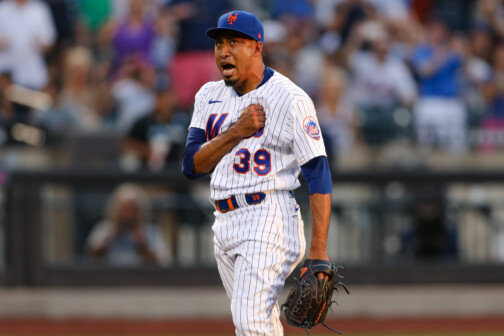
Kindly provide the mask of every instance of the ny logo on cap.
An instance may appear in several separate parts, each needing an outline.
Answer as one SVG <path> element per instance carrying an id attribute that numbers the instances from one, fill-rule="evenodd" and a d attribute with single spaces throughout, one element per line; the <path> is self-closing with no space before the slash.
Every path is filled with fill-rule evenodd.
<path id="1" fill-rule="evenodd" d="M 235 22 L 236 22 L 238 14 L 239 13 L 235 13 L 234 15 L 230 13 L 227 19 L 228 24 L 231 25 Z"/>

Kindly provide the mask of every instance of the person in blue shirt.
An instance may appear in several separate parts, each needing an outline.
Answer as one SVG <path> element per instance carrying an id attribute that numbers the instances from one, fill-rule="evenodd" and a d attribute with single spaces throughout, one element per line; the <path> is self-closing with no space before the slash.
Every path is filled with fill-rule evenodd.
<path id="1" fill-rule="evenodd" d="M 411 62 L 418 80 L 419 96 L 415 109 L 415 126 L 419 144 L 424 147 L 438 146 L 453 152 L 461 152 L 465 150 L 466 132 L 466 115 L 464 106 L 460 97 L 461 89 L 461 71 L 464 64 L 464 58 L 462 54 L 454 49 L 451 42 L 451 34 L 443 21 L 433 20 L 428 24 L 427 35 L 427 41 L 418 45 L 413 52 Z"/>

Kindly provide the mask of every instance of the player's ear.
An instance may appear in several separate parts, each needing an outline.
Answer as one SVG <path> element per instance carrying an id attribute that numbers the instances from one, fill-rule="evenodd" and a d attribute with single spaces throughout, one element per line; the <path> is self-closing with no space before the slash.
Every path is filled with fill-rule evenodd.
<path id="1" fill-rule="evenodd" d="M 258 55 L 262 57 L 263 51 L 263 43 L 259 41 L 257 41 L 256 44 L 255 48 L 254 55 Z"/>

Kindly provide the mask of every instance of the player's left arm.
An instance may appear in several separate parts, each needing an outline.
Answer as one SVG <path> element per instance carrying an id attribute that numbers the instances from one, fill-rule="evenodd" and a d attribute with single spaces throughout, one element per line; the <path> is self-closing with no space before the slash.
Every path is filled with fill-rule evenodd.
<path id="1" fill-rule="evenodd" d="M 304 177 L 308 184 L 310 197 L 310 206 L 312 217 L 312 240 L 309 252 L 308 259 L 319 259 L 328 260 L 327 249 L 327 237 L 331 205 L 332 181 L 329 165 L 321 133 L 319 128 L 314 105 L 311 99 L 307 96 L 300 95 L 292 102 L 291 107 L 293 126 L 293 142 L 292 149 L 297 161 L 301 163 L 301 170 Z"/>
<path id="2" fill-rule="evenodd" d="M 316 259 L 329 260 L 327 252 L 327 239 L 331 206 L 332 181 L 327 157 L 323 156 L 319 156 L 310 160 L 301 167 L 303 175 L 308 184 L 310 196 L 310 208 L 312 216 L 312 239 L 307 259 Z"/>
<path id="3" fill-rule="evenodd" d="M 307 259 L 318 259 L 329 260 L 327 252 L 327 239 L 329 224 L 329 220 L 331 208 L 331 194 L 325 194 L 315 193 L 310 195 L 310 208 L 312 216 L 312 241 Z"/>

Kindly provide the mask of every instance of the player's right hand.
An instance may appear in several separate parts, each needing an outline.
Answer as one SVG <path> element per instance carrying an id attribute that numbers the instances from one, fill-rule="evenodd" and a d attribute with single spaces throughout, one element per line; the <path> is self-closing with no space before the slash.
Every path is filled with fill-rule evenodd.
<path id="1" fill-rule="evenodd" d="M 244 138 L 251 136 L 257 133 L 260 129 L 264 128 L 266 119 L 266 115 L 264 110 L 262 106 L 258 104 L 251 104 L 242 112 L 238 120 L 235 125 L 240 131 Z"/>

